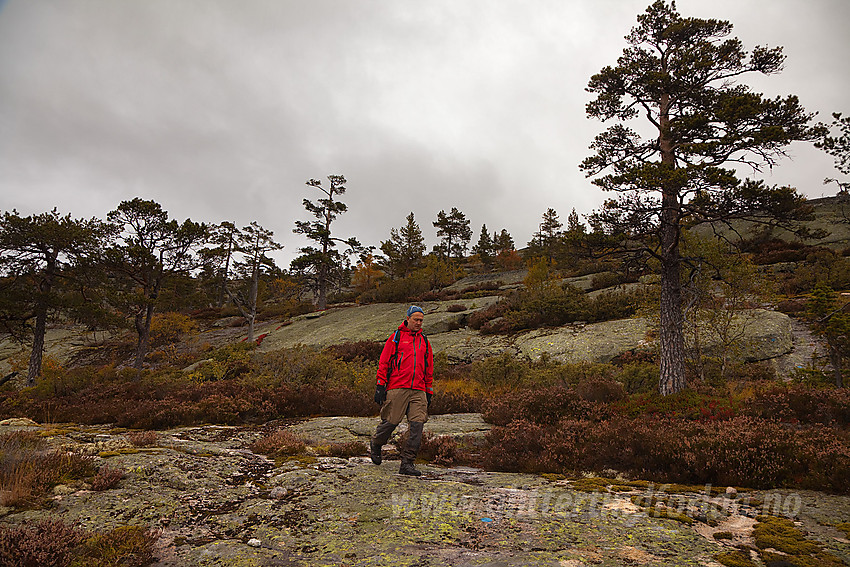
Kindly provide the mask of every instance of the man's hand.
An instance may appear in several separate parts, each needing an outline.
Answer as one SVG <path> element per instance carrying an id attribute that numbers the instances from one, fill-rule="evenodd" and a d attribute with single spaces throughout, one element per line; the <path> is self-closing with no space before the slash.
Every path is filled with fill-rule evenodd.
<path id="1" fill-rule="evenodd" d="M 386 392 L 386 387 L 382 385 L 378 384 L 375 391 L 374 400 L 378 405 L 382 405 L 386 400 L 387 395 Z"/>
<path id="2" fill-rule="evenodd" d="M 427 406 L 430 407 L 432 399 L 433 394 L 431 393 L 426 393 L 427 402 Z"/>

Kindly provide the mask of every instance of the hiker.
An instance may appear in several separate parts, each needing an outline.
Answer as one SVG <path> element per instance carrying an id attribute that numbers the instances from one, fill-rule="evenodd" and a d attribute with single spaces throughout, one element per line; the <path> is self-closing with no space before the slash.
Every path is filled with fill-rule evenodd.
<path id="1" fill-rule="evenodd" d="M 422 474 L 413 464 L 420 446 L 424 425 L 428 418 L 428 408 L 432 399 L 433 352 L 427 339 L 421 330 L 424 319 L 423 309 L 415 305 L 408 308 L 405 320 L 388 339 L 383 349 L 378 366 L 375 402 L 382 406 L 380 412 L 381 422 L 370 442 L 370 456 L 373 463 L 378 465 L 382 462 L 381 449 L 403 417 L 407 416 L 409 428 L 408 441 L 401 450 L 402 460 L 399 473 L 418 477 Z"/>

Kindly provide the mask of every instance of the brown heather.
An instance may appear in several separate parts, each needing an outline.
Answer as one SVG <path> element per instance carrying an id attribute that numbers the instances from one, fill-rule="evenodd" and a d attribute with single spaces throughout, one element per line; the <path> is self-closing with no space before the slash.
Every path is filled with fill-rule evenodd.
<path id="1" fill-rule="evenodd" d="M 634 419 L 618 417 L 600 421 L 568 419 L 544 425 L 525 420 L 516 420 L 489 433 L 482 460 L 485 467 L 504 471 L 543 472 L 564 474 L 612 469 L 640 478 L 661 482 L 747 486 L 754 488 L 796 487 L 850 494 L 850 448 L 839 432 L 821 425 L 798 428 L 771 421 L 749 417 L 736 417 L 728 420 L 704 422 L 642 416 Z"/>

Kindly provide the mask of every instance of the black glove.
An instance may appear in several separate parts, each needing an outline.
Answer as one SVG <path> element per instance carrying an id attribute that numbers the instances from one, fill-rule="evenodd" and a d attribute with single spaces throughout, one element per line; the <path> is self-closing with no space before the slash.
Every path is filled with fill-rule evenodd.
<path id="1" fill-rule="evenodd" d="M 427 406 L 430 407 L 432 399 L 433 394 L 431 393 L 426 393 L 427 402 Z"/>
<path id="2" fill-rule="evenodd" d="M 374 400 L 378 405 L 382 405 L 386 400 L 387 395 L 386 392 L 386 387 L 382 385 L 378 384 L 375 391 Z"/>

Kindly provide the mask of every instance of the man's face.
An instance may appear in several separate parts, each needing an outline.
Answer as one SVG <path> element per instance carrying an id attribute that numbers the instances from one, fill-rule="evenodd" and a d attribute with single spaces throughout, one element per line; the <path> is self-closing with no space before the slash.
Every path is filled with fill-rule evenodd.
<path id="1" fill-rule="evenodd" d="M 410 330 L 415 332 L 421 330 L 423 323 L 424 319 L 424 315 L 420 312 L 416 312 L 407 318 L 407 325 Z"/>

